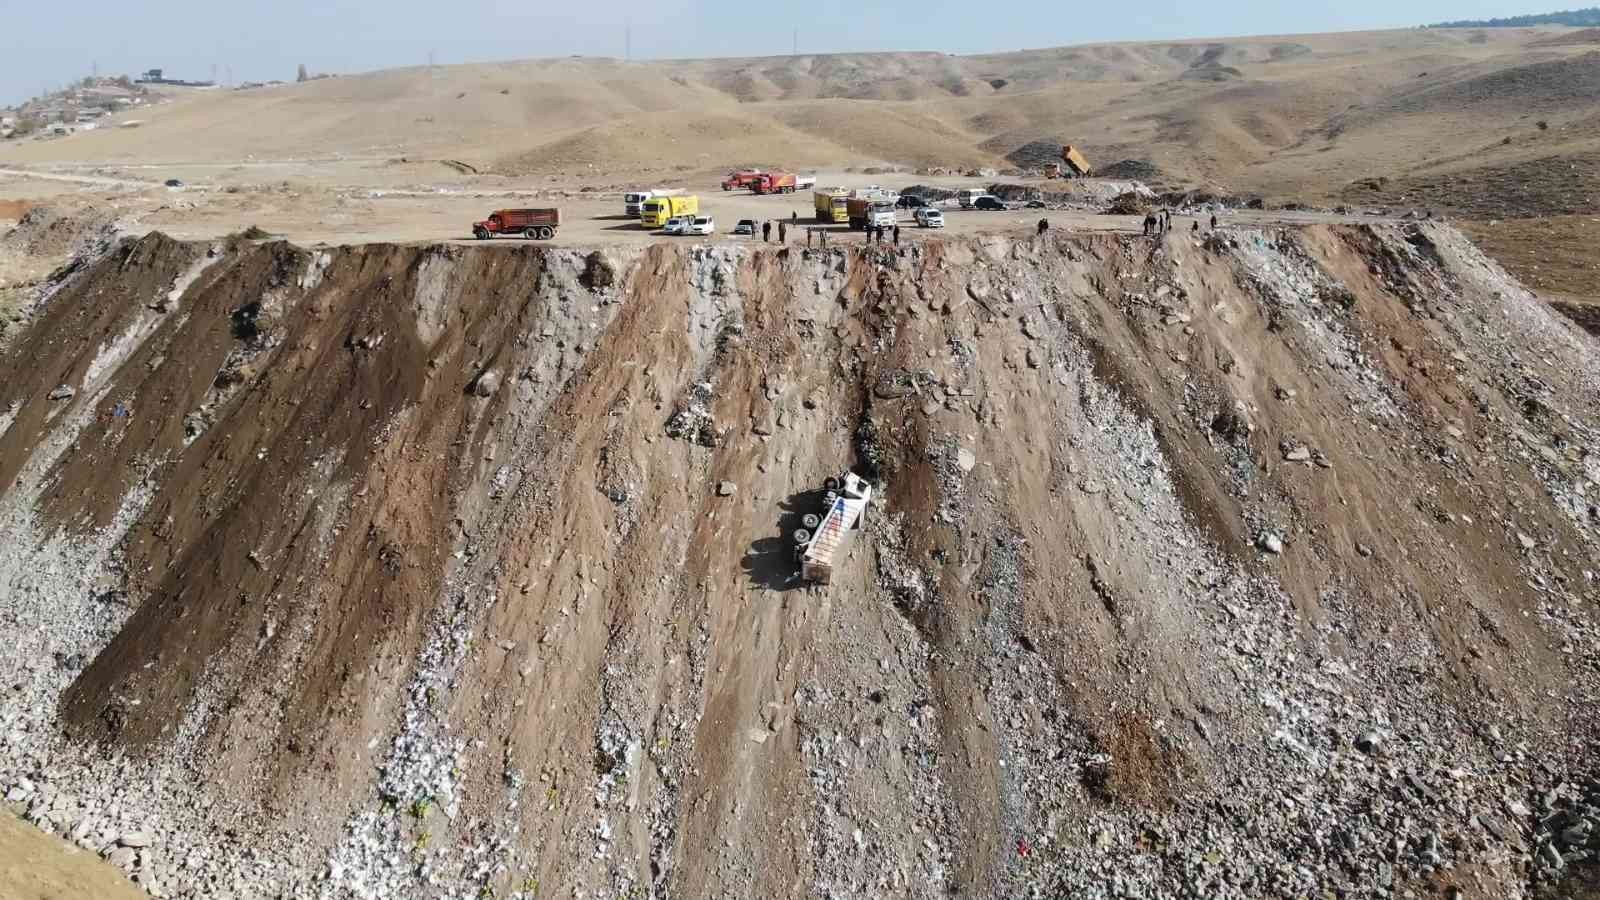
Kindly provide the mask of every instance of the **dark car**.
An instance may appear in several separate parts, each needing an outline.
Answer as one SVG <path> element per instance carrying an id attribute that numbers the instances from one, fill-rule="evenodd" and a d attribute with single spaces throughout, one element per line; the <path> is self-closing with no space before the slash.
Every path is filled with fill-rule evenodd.
<path id="1" fill-rule="evenodd" d="M 990 195 L 983 195 L 975 199 L 973 205 L 975 209 L 982 210 L 999 210 L 1003 211 L 1007 208 L 1002 201 L 995 197 Z"/>
<path id="2" fill-rule="evenodd" d="M 165 180 L 165 186 L 171 188 L 183 187 L 183 182 L 175 178 Z"/>
<path id="3" fill-rule="evenodd" d="M 1027 202 L 1026 207 L 1032 209 L 1042 209 L 1046 208 L 1046 204 L 1041 200 L 1031 200 Z"/>
<path id="4" fill-rule="evenodd" d="M 923 198 L 913 195 L 902 195 L 897 199 L 896 207 L 904 209 L 915 209 L 924 207 L 930 205 Z"/>

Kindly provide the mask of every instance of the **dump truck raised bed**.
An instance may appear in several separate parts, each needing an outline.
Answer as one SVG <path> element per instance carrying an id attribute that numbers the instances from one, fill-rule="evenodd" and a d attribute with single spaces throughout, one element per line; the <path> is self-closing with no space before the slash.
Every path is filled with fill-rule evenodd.
<path id="1" fill-rule="evenodd" d="M 818 584 L 830 584 L 834 566 L 843 558 L 851 533 L 860 527 L 872 495 L 872 487 L 867 481 L 852 473 L 847 473 L 841 478 L 828 478 L 825 483 L 824 505 L 821 511 L 803 516 L 802 526 L 791 533 L 802 580 Z"/>
<path id="2" fill-rule="evenodd" d="M 896 210 L 893 199 L 852 197 L 847 199 L 847 219 L 851 230 L 860 230 L 872 226 L 888 228 L 893 227 L 897 221 Z"/>
<path id="3" fill-rule="evenodd" d="M 748 185 L 752 193 L 757 194 L 792 193 L 796 190 L 797 176 L 791 173 L 763 173 L 750 180 Z"/>
<path id="4" fill-rule="evenodd" d="M 848 191 L 843 188 L 822 188 L 813 192 L 816 221 L 820 223 L 845 223 L 849 221 L 847 205 Z"/>
<path id="5" fill-rule="evenodd" d="M 523 236 L 532 239 L 549 239 L 554 237 L 560 224 L 560 211 L 555 208 L 536 209 L 504 209 L 493 212 L 484 220 L 473 224 L 473 235 L 480 240 L 486 240 L 499 235 Z"/>
<path id="6" fill-rule="evenodd" d="M 699 199 L 697 195 L 657 197 L 644 201 L 640 219 L 641 225 L 651 229 L 664 227 L 668 220 L 676 217 L 697 215 L 699 211 Z"/>
<path id="7" fill-rule="evenodd" d="M 1061 152 L 1061 158 L 1066 167 L 1059 173 L 1066 178 L 1074 175 L 1081 177 L 1086 177 L 1092 174 L 1092 167 L 1084 156 L 1073 145 L 1064 145 Z"/>

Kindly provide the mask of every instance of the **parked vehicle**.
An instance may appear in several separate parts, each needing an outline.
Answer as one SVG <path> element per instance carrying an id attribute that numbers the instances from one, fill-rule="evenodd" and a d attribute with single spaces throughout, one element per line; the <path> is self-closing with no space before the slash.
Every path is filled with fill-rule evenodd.
<path id="1" fill-rule="evenodd" d="M 793 193 L 796 188 L 797 176 L 791 173 L 779 173 L 774 172 L 759 174 L 749 181 L 748 186 L 753 194 Z"/>
<path id="2" fill-rule="evenodd" d="M 754 220 L 748 219 L 742 219 L 737 223 L 732 232 L 734 235 L 748 235 L 753 236 L 756 232 L 756 224 Z"/>
<path id="3" fill-rule="evenodd" d="M 945 221 L 941 210 L 933 207 L 920 207 L 913 212 L 914 219 L 919 226 L 926 228 L 945 228 Z"/>
<path id="4" fill-rule="evenodd" d="M 678 195 L 683 192 L 676 190 L 652 189 L 652 190 L 624 193 L 624 200 L 625 215 L 636 217 L 641 216 L 643 204 L 652 198 Z"/>
<path id="5" fill-rule="evenodd" d="M 668 220 L 675 217 L 692 216 L 699 213 L 699 199 L 697 195 L 676 195 L 663 197 L 654 197 L 643 203 L 640 221 L 645 228 L 663 228 Z"/>
<path id="6" fill-rule="evenodd" d="M 958 202 L 961 208 L 966 209 L 973 208 L 975 201 L 980 197 L 986 195 L 984 191 L 979 189 L 963 189 L 958 192 L 957 197 Z"/>
<path id="7" fill-rule="evenodd" d="M 817 179 L 815 175 L 798 175 L 796 179 L 796 190 L 801 191 L 813 189 L 816 185 Z"/>
<path id="8" fill-rule="evenodd" d="M 819 189 L 813 192 L 816 221 L 820 223 L 845 223 L 850 220 L 847 207 L 848 191 L 841 187 Z"/>
<path id="9" fill-rule="evenodd" d="M 760 170 L 751 169 L 732 172 L 721 183 L 722 190 L 729 191 L 748 187 L 751 181 L 764 173 Z"/>
<path id="10" fill-rule="evenodd" d="M 906 194 L 900 196 L 896 203 L 897 208 L 908 209 L 915 209 L 924 207 L 930 205 L 923 198 L 913 195 Z"/>
<path id="11" fill-rule="evenodd" d="M 893 201 L 885 199 L 850 197 L 847 201 L 848 222 L 852 230 L 860 230 L 872 226 L 888 228 L 896 224 L 897 218 Z"/>
<path id="12" fill-rule="evenodd" d="M 535 239 L 549 239 L 554 237 L 560 224 L 560 209 L 550 208 L 536 209 L 504 209 L 493 212 L 485 220 L 475 223 L 472 230 L 475 237 L 480 240 L 486 240 L 498 235 L 515 235 Z"/>
<path id="13" fill-rule="evenodd" d="M 682 235 L 687 233 L 687 229 L 693 217 L 681 216 L 669 219 L 662 227 L 663 233 L 667 235 Z"/>
<path id="14" fill-rule="evenodd" d="M 704 217 L 693 217 L 686 229 L 686 234 L 709 236 L 715 234 L 715 222 L 714 218 L 708 216 Z"/>
<path id="15" fill-rule="evenodd" d="M 976 198 L 973 202 L 973 208 L 979 210 L 1005 210 L 1007 208 L 1003 202 L 997 198 L 991 195 L 983 195 Z"/>

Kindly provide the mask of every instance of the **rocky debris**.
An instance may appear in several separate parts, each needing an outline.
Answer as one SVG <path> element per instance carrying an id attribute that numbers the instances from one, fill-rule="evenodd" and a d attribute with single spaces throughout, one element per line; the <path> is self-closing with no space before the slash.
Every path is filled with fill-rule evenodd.
<path id="1" fill-rule="evenodd" d="M 1270 554 L 1281 555 L 1285 549 L 1285 543 L 1283 538 L 1279 533 L 1267 531 L 1262 533 L 1258 536 L 1257 543 L 1258 548 Z"/>
<path id="2" fill-rule="evenodd" d="M 1539 814 L 1535 816 L 1533 876 L 1536 882 L 1555 883 L 1564 880 L 1570 868 L 1581 867 L 1594 874 L 1600 875 L 1600 778 L 1588 778 L 1560 783 L 1544 793 L 1539 800 Z"/>
<path id="3" fill-rule="evenodd" d="M 473 386 L 473 393 L 480 398 L 487 398 L 493 396 L 499 389 L 502 377 L 498 369 L 489 369 L 478 376 L 475 380 Z"/>
<path id="4" fill-rule="evenodd" d="M 734 494 L 737 490 L 737 485 L 730 481 L 721 481 L 717 486 L 717 492 L 718 496 L 726 497 Z"/>
<path id="5" fill-rule="evenodd" d="M 710 409 L 715 400 L 713 384 L 708 381 L 694 383 L 678 409 L 670 416 L 665 424 L 665 432 L 668 437 L 714 449 L 720 442 L 720 435 Z"/>
<path id="6" fill-rule="evenodd" d="M 1281 447 L 1281 451 L 1285 460 L 1291 462 L 1310 462 L 1313 455 L 1311 449 L 1305 446 L 1286 442 Z"/>
<path id="7" fill-rule="evenodd" d="M 616 270 L 613 265 L 601 251 L 596 250 L 588 254 L 584 259 L 584 269 L 579 281 L 583 286 L 593 291 L 602 290 L 612 287 L 616 280 Z"/>

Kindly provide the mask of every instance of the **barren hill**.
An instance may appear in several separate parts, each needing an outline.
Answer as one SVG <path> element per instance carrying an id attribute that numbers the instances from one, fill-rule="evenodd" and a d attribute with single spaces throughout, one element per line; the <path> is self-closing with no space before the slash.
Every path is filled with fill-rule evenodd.
<path id="1" fill-rule="evenodd" d="M 465 160 L 483 172 L 544 179 L 723 170 L 739 162 L 800 166 L 1004 167 L 1018 149 L 1037 141 L 1077 143 L 1102 165 L 1129 158 L 1151 161 L 1175 183 L 1205 183 L 1287 199 L 1333 200 L 1361 179 L 1403 179 L 1425 169 L 1472 168 L 1491 172 L 1528 156 L 1573 156 L 1600 148 L 1590 123 L 1600 112 L 1600 92 L 1592 89 L 1596 55 L 1575 30 L 1506 28 L 1361 33 L 1066 47 L 964 57 L 938 53 L 867 53 L 626 63 L 615 59 L 569 59 L 392 70 L 273 88 L 192 94 L 150 113 L 144 126 L 0 148 L 0 162 L 141 165 L 193 163 L 254 165 L 266 160 L 444 158 Z"/>

